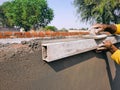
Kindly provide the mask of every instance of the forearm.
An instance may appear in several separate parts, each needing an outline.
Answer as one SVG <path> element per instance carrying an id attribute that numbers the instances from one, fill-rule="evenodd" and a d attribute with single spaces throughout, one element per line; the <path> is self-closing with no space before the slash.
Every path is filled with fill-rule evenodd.
<path id="1" fill-rule="evenodd" d="M 108 48 L 109 50 L 112 54 L 119 49 L 115 46 L 113 45 L 112 45 Z"/>
<path id="2" fill-rule="evenodd" d="M 103 24 L 104 31 L 111 32 L 109 33 L 114 34 L 117 30 L 117 29 L 116 25 L 112 24 L 108 25 L 109 24 Z"/>

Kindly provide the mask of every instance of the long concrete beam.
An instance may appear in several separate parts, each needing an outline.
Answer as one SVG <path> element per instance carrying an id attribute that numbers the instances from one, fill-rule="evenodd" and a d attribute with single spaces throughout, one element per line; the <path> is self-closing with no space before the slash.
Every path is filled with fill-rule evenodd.
<path id="1" fill-rule="evenodd" d="M 43 43 L 42 46 L 42 59 L 48 62 L 49 62 L 61 59 L 62 58 L 68 57 L 74 55 L 78 54 L 92 50 L 96 49 L 97 48 L 99 44 L 101 44 L 103 40 L 109 40 L 113 43 L 115 43 L 120 42 L 120 36 L 114 37 L 116 36 L 110 36 L 112 37 L 108 37 L 104 39 L 97 39 L 99 40 L 91 39 L 77 39 L 77 40 L 75 39 L 71 41 L 63 41 L 55 42 L 49 43 L 51 42 L 47 43 Z"/>

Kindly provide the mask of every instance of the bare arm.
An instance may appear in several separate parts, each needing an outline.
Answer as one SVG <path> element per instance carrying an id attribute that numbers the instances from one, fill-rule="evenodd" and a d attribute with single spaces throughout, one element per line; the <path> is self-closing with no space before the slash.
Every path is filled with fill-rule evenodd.
<path id="1" fill-rule="evenodd" d="M 105 47 L 113 54 L 117 49 L 118 51 L 118 48 L 109 41 L 105 41 L 103 42 Z"/>

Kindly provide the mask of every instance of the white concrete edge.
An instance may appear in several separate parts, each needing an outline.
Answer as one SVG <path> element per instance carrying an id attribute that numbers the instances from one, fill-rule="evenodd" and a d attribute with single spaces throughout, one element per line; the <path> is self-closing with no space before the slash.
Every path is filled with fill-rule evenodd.
<path id="1" fill-rule="evenodd" d="M 115 37 L 111 36 L 113 37 L 108 37 L 105 39 L 100 40 L 88 39 L 75 40 L 73 41 L 62 42 L 46 43 L 42 44 L 42 59 L 48 62 L 49 62 L 61 59 L 67 57 L 82 53 L 92 50 L 96 49 L 100 43 L 102 43 L 103 40 L 110 40 L 113 44 L 116 43 L 120 42 L 120 36 Z"/>

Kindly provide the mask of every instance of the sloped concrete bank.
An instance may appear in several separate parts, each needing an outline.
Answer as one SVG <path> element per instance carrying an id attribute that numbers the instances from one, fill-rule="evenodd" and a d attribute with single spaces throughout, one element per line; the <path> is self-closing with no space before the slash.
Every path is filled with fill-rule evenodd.
<path id="1" fill-rule="evenodd" d="M 114 69 L 114 63 L 113 61 L 110 65 L 107 61 L 106 52 L 96 53 L 94 50 L 73 56 L 61 59 L 60 60 L 48 63 L 42 60 L 41 49 L 41 40 L 37 39 L 37 40 L 28 41 L 24 41 L 20 44 L 9 44 L 5 46 L 0 47 L 0 90 L 112 90 L 118 90 L 116 89 L 111 89 L 115 86 L 111 86 L 114 85 L 110 83 L 116 78 L 111 77 L 117 75 L 113 73 L 111 73 L 112 71 L 116 71 Z M 109 57 L 109 52 L 108 55 Z"/>

